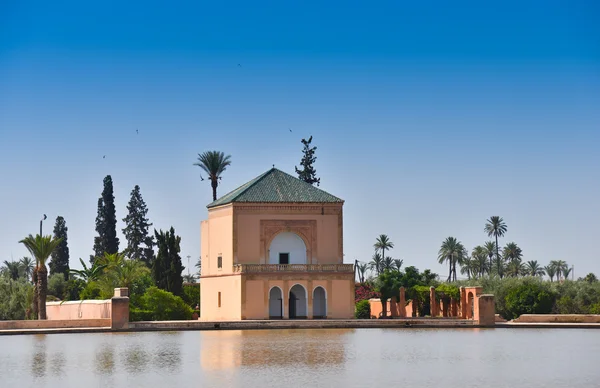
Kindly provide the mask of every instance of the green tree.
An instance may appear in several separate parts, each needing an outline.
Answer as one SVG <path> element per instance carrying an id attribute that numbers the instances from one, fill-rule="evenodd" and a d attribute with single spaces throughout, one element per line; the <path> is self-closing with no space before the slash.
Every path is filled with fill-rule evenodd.
<path id="1" fill-rule="evenodd" d="M 371 262 L 369 262 L 369 267 L 372 271 L 376 271 L 375 272 L 378 277 L 383 270 L 383 259 L 380 254 L 377 251 L 373 256 Z"/>
<path id="2" fill-rule="evenodd" d="M 365 276 L 367 271 L 369 267 L 367 263 L 359 263 L 357 266 L 357 268 L 359 276 L 359 281 L 361 284 L 365 282 Z"/>
<path id="3" fill-rule="evenodd" d="M 10 279 L 14 280 L 18 280 L 21 276 L 21 268 L 19 264 L 19 262 L 11 261 L 10 262 L 5 260 L 4 263 L 4 267 L 2 268 L 2 272 L 4 272 Z"/>
<path id="4" fill-rule="evenodd" d="M 67 287 L 67 282 L 64 277 L 63 273 L 58 272 L 58 273 L 51 274 L 48 278 L 48 294 L 53 296 L 61 300 L 65 298 Z"/>
<path id="5" fill-rule="evenodd" d="M 30 234 L 29 236 L 20 241 L 28 250 L 32 256 L 36 259 L 37 265 L 37 277 L 38 309 L 38 317 L 41 321 L 46 319 L 47 277 L 48 273 L 47 271 L 46 262 L 54 250 L 58 247 L 61 242 L 61 239 L 55 239 L 50 236 L 43 236 L 37 235 L 34 237 Z"/>
<path id="6" fill-rule="evenodd" d="M 87 283 L 93 281 L 97 281 L 103 273 L 103 272 L 107 265 L 101 265 L 95 261 L 91 263 L 90 268 L 85 264 L 81 258 L 78 258 L 81 264 L 83 269 L 81 270 L 70 269 L 70 274 L 74 275 L 80 279 Z"/>
<path id="7" fill-rule="evenodd" d="M 511 289 L 506 296 L 506 304 L 508 319 L 513 319 L 523 314 L 547 314 L 551 312 L 554 303 L 555 297 L 551 291 L 539 281 L 529 281 Z"/>
<path id="8" fill-rule="evenodd" d="M 588 273 L 583 280 L 589 283 L 595 283 L 599 281 L 594 273 Z"/>
<path id="9" fill-rule="evenodd" d="M 381 251 L 381 256 L 385 261 L 386 255 L 385 257 L 386 250 L 391 250 L 394 246 L 393 242 L 391 241 L 387 235 L 383 234 L 381 234 L 381 235 L 377 237 L 374 247 L 376 252 Z"/>
<path id="10" fill-rule="evenodd" d="M 394 259 L 393 262 L 393 269 L 397 271 L 400 271 L 403 264 L 403 260 L 401 259 Z"/>
<path id="11" fill-rule="evenodd" d="M 496 247 L 498 246 L 492 241 L 487 241 L 484 245 L 483 247 L 485 251 L 485 253 L 489 260 L 488 273 L 491 275 L 493 267 L 493 258 L 497 251 Z"/>
<path id="12" fill-rule="evenodd" d="M 393 273 L 392 271 L 386 270 L 377 278 L 375 285 L 376 291 L 380 293 L 380 298 L 382 305 L 382 318 L 387 317 L 387 301 L 388 299 L 398 295 L 400 285 L 398 273 Z"/>
<path id="13" fill-rule="evenodd" d="M 298 169 L 295 165 L 295 171 L 298 175 L 299 179 L 312 185 L 316 184 L 318 187 L 320 184 L 320 178 L 316 178 L 316 171 L 313 165 L 316 161 L 315 153 L 318 147 L 311 147 L 311 143 L 313 138 L 314 137 L 310 136 L 309 140 L 303 139 L 301 141 L 304 147 L 302 152 L 303 156 L 300 163 L 302 169 Z"/>
<path id="14" fill-rule="evenodd" d="M 52 252 L 51 260 L 49 263 L 50 274 L 62 273 L 66 281 L 68 280 L 69 274 L 69 250 L 67 240 L 67 233 L 68 229 L 65 220 L 62 216 L 57 216 L 53 232 L 55 239 L 61 239 L 61 242 L 57 248 L 57 249 Z"/>
<path id="15" fill-rule="evenodd" d="M 518 247 L 516 243 L 512 242 L 511 242 L 507 244 L 503 250 L 503 257 L 510 261 L 517 261 L 521 262 L 522 258 L 522 251 L 520 247 Z"/>
<path id="16" fill-rule="evenodd" d="M 100 257 L 105 253 L 113 254 L 119 252 L 119 240 L 116 229 L 116 211 L 114 201 L 113 181 L 111 176 L 107 175 L 102 182 L 104 186 L 101 197 L 98 202 L 98 212 L 96 220 L 96 231 L 98 235 L 94 245 L 95 257 L 89 261 L 94 261 L 96 257 Z"/>
<path id="17" fill-rule="evenodd" d="M 484 230 L 487 233 L 488 237 L 495 237 L 496 256 L 500 259 L 499 251 L 498 238 L 502 237 L 506 234 L 507 230 L 507 226 L 502 217 L 497 216 L 493 216 L 488 219 L 486 224 Z M 498 271 L 498 276 L 502 277 L 500 262 L 498 261 L 497 269 Z"/>
<path id="18" fill-rule="evenodd" d="M 149 267 L 150 266 L 154 256 L 153 246 L 155 245 L 153 236 L 149 236 L 149 228 L 152 224 L 147 217 L 148 210 L 145 202 L 142 197 L 139 186 L 137 184 L 132 191 L 130 200 L 127 206 L 128 214 L 123 220 L 126 225 L 122 231 L 127 241 L 127 247 L 124 252 L 126 256 L 132 259 L 141 261 Z"/>
<path id="19" fill-rule="evenodd" d="M 27 318 L 30 312 L 30 307 L 32 303 L 34 289 L 32 285 L 23 279 L 13 280 L 7 276 L 0 276 L 0 321 L 7 320 L 22 320 Z"/>
<path id="20" fill-rule="evenodd" d="M 222 152 L 218 151 L 207 151 L 201 154 L 198 154 L 198 160 L 194 165 L 198 166 L 207 174 L 212 186 L 213 201 L 217 201 L 217 189 L 219 182 L 222 178 L 221 175 L 231 163 L 231 155 L 224 156 L 226 155 Z M 202 177 L 201 175 L 201 179 L 204 180 Z"/>
<path id="21" fill-rule="evenodd" d="M 33 274 L 34 268 L 35 266 L 31 258 L 27 256 L 24 256 L 24 257 L 20 259 L 19 263 L 23 276 L 29 281 Z"/>
<path id="22" fill-rule="evenodd" d="M 556 270 L 554 266 L 555 265 L 549 264 L 548 266 L 544 267 L 544 269 L 546 273 L 549 277 L 550 278 L 550 282 L 553 282 L 553 280 L 556 274 Z"/>
<path id="23" fill-rule="evenodd" d="M 537 276 L 543 276 L 545 273 L 544 269 L 539 265 L 537 261 L 533 260 L 534 261 L 528 261 L 526 265 L 526 272 L 528 275 L 536 277 Z"/>
<path id="24" fill-rule="evenodd" d="M 449 268 L 449 275 L 447 281 L 448 282 L 452 281 L 453 277 L 456 281 L 456 264 L 463 258 L 465 251 L 464 246 L 456 238 L 452 237 L 448 237 L 442 244 L 438 253 L 438 262 L 442 264 L 447 261 Z"/>
<path id="25" fill-rule="evenodd" d="M 471 255 L 472 259 L 476 263 L 477 273 L 479 277 L 483 276 L 487 272 L 489 272 L 489 266 L 491 266 L 491 262 L 488 264 L 487 260 L 488 258 L 487 250 L 481 246 L 477 246 L 473 248 Z M 493 252 L 492 255 L 493 257 Z"/>
<path id="26" fill-rule="evenodd" d="M 152 266 L 152 274 L 158 288 L 161 288 L 178 296 L 182 296 L 182 290 L 183 280 L 182 275 L 183 267 L 180 255 L 180 244 L 181 238 L 175 234 L 174 228 L 172 226 L 169 231 L 164 232 L 161 230 L 159 232 L 155 230 L 155 235 L 157 242 L 158 251 Z"/>

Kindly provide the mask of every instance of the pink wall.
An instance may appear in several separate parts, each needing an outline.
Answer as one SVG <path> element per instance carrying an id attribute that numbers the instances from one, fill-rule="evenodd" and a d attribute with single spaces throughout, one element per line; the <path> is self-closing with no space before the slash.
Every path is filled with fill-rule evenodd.
<path id="1" fill-rule="evenodd" d="M 111 299 L 106 300 L 90 300 L 78 301 L 56 302 L 47 302 L 46 304 L 48 320 L 66 320 L 89 319 L 111 319 Z"/>
<path id="2" fill-rule="evenodd" d="M 231 205 L 220 208 L 211 209 L 208 214 L 208 220 L 201 222 L 201 244 L 202 266 L 202 275 L 216 275 L 226 273 L 230 273 L 233 265 L 233 209 Z M 218 269 L 217 262 L 218 256 L 222 256 L 222 268 Z M 202 242 L 207 242 L 207 244 L 202 244 Z"/>

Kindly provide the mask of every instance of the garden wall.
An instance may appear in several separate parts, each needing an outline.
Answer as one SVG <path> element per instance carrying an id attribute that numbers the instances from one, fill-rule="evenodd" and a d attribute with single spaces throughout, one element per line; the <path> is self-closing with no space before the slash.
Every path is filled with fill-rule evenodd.
<path id="1" fill-rule="evenodd" d="M 600 323 L 600 315 L 566 314 L 524 314 L 513 320 L 513 322 L 524 323 Z"/>
<path id="2" fill-rule="evenodd" d="M 111 319 L 111 299 L 106 300 L 88 300 L 78 301 L 56 302 L 46 302 L 47 314 L 47 320 L 54 320 L 103 319 Z"/>

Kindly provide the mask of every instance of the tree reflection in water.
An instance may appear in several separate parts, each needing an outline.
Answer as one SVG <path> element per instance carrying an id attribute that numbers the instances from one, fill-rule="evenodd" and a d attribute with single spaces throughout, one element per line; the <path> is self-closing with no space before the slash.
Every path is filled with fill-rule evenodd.
<path id="1" fill-rule="evenodd" d="M 109 375 L 113 374 L 115 365 L 114 356 L 114 348 L 111 342 L 102 345 L 98 350 L 95 355 L 95 361 L 96 369 L 100 374 L 104 374 Z"/>
<path id="2" fill-rule="evenodd" d="M 141 373 L 145 371 L 148 364 L 150 358 L 145 350 L 142 346 L 136 344 L 130 348 L 125 351 L 125 367 L 128 373 L 135 374 Z"/>
<path id="3" fill-rule="evenodd" d="M 170 373 L 176 373 L 180 371 L 181 367 L 181 342 L 182 332 L 167 332 L 161 334 L 158 339 L 152 352 L 153 356 L 153 364 L 155 368 L 163 373 L 165 372 Z"/>
<path id="4" fill-rule="evenodd" d="M 46 335 L 42 334 L 43 335 L 34 335 L 34 346 L 33 359 L 31 364 L 32 370 L 32 375 L 37 378 L 44 377 L 46 373 L 47 361 L 46 339 Z"/>

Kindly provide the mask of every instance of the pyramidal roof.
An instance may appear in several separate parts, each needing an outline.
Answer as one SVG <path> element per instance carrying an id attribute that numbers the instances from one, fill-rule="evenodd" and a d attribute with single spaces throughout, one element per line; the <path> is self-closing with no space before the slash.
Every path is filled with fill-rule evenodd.
<path id="1" fill-rule="evenodd" d="M 275 168 L 273 168 L 264 173 L 207 205 L 207 208 L 210 208 L 236 202 L 239 203 L 342 203 L 343 200 L 328 193 L 314 186 Z"/>

